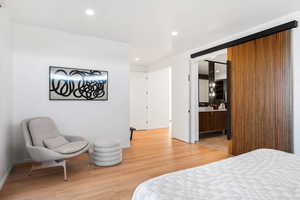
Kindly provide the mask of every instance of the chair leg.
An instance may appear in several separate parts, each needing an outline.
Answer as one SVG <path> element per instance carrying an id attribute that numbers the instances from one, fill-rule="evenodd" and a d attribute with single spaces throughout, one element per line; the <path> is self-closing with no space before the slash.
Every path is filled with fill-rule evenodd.
<path id="1" fill-rule="evenodd" d="M 62 166 L 64 170 L 64 180 L 66 181 L 68 180 L 66 166 L 67 168 L 66 164 L 66 160 L 61 160 L 63 161 L 52 161 L 42 162 L 40 166 L 39 164 L 38 166 L 32 164 L 32 166 L 29 173 L 28 172 L 28 176 L 30 176 L 32 172 L 39 169 L 43 169 L 53 167 Z"/>
<path id="2" fill-rule="evenodd" d="M 87 151 L 88 157 L 88 167 L 89 167 L 93 164 L 92 155 L 94 150 L 92 149 L 94 148 L 91 144 L 88 153 Z"/>
<path id="3" fill-rule="evenodd" d="M 68 180 L 66 166 L 67 168 L 66 163 L 66 161 L 64 160 L 62 164 L 64 169 L 64 181 L 67 181 Z"/>
<path id="4" fill-rule="evenodd" d="M 132 127 L 130 127 L 130 133 L 131 131 L 130 138 L 130 142 L 133 138 L 134 131 L 136 131 L 136 129 Z"/>

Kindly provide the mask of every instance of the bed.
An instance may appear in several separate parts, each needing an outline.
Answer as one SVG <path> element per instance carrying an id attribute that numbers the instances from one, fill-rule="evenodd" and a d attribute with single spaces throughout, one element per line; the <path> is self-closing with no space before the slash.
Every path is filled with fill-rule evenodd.
<path id="1" fill-rule="evenodd" d="M 245 154 L 195 168 L 169 173 L 147 181 L 137 187 L 133 195 L 132 200 L 281 200 L 300 199 L 300 157 L 295 155 L 275 150 L 265 149 L 260 149 Z"/>

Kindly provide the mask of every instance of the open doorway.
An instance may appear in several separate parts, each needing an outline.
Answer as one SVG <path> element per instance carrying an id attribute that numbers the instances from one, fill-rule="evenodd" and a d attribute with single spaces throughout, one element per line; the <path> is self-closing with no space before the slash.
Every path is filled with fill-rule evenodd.
<path id="1" fill-rule="evenodd" d="M 156 134 L 164 134 L 166 138 L 171 138 L 171 95 L 171 67 L 167 67 L 165 68 L 148 71 L 140 72 L 131 72 L 130 83 L 130 125 L 133 132 L 131 139 L 134 141 L 135 135 L 139 134 L 143 135 Z"/>
<path id="2" fill-rule="evenodd" d="M 228 110 L 228 74 L 227 51 L 220 51 L 197 60 L 193 66 L 193 70 L 197 77 L 194 81 L 197 82 L 197 96 L 193 97 L 197 100 L 197 108 L 195 112 L 197 116 L 195 122 L 196 128 L 194 132 L 195 134 L 195 142 L 201 145 L 228 153 L 228 141 L 227 130 L 229 117 Z"/>
<path id="3" fill-rule="evenodd" d="M 198 81 L 199 116 L 199 144 L 213 148 L 221 151 L 228 152 L 228 142 L 226 134 L 227 134 L 227 107 L 228 103 L 227 80 L 227 54 L 225 52 L 212 58 L 199 61 L 198 68 Z"/>

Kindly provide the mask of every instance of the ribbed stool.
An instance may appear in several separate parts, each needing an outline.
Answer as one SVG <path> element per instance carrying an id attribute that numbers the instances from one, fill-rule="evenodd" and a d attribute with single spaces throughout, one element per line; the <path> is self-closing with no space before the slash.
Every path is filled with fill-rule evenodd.
<path id="1" fill-rule="evenodd" d="M 120 143 L 115 141 L 106 141 L 98 140 L 94 143 L 91 155 L 92 162 L 96 165 L 99 166 L 112 166 L 120 163 L 121 161 L 122 163 L 122 151 Z"/>

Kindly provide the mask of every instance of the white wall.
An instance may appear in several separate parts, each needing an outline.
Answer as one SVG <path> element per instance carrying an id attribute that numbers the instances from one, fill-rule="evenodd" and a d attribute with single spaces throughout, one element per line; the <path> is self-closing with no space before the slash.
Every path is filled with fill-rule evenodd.
<path id="1" fill-rule="evenodd" d="M 12 48 L 11 39 L 12 29 L 8 12 L 7 8 L 2 8 L 0 11 L 0 73 L 0 92 L 0 129 L 0 190 L 8 174 L 12 165 L 13 158 L 12 151 L 12 134 L 11 127 L 12 129 L 13 108 L 12 99 L 13 95 L 12 90 L 13 90 L 12 83 L 13 76 L 12 59 Z"/>
<path id="2" fill-rule="evenodd" d="M 28 118 L 39 116 L 49 116 L 54 119 L 62 133 L 67 134 L 80 135 L 90 140 L 99 139 L 111 138 L 120 140 L 124 147 L 129 147 L 129 77 L 128 46 L 124 44 L 95 38 L 76 35 L 54 30 L 16 24 L 13 31 L 14 65 L 15 99 L 14 103 L 15 109 L 15 137 L 16 161 L 22 161 L 25 157 L 23 139 L 19 127 L 21 120 Z M 109 101 L 48 101 L 48 94 L 49 86 L 48 77 L 49 65 L 68 67 L 84 68 L 100 70 L 107 70 L 109 73 Z"/>
<path id="3" fill-rule="evenodd" d="M 165 128 L 169 127 L 169 116 L 170 110 L 169 112 L 170 106 L 169 108 L 170 100 L 169 102 L 170 96 L 169 98 L 170 92 L 169 93 L 170 87 L 170 77 L 169 68 L 165 68 L 153 71 L 152 71 L 148 73 L 148 128 L 151 129 L 161 128 Z"/>
<path id="4" fill-rule="evenodd" d="M 147 72 L 148 68 L 145 66 L 134 65 L 130 65 L 130 72 Z"/>
<path id="5" fill-rule="evenodd" d="M 147 108 L 148 104 L 148 94 L 147 96 L 148 86 L 147 73 L 145 72 L 130 72 L 130 122 L 130 126 L 135 128 L 138 130 L 143 130 L 148 128 L 148 112 Z"/>

